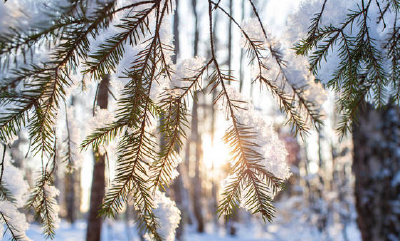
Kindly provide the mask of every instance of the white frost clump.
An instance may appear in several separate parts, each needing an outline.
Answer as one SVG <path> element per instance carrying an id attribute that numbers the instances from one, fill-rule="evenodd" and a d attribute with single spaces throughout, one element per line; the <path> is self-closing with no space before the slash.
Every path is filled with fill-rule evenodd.
<path id="1" fill-rule="evenodd" d="M 157 191 L 154 198 L 155 202 L 155 206 L 154 213 L 159 220 L 160 227 L 158 230 L 160 235 L 167 241 L 174 241 L 175 239 L 176 228 L 179 226 L 180 218 L 181 220 L 180 214 L 180 210 L 176 206 L 175 202 L 169 198 L 165 196 L 165 193 Z M 150 241 L 152 239 L 150 234 L 145 234 L 145 238 Z"/>
<path id="2" fill-rule="evenodd" d="M 259 51 L 262 57 L 260 62 L 267 67 L 261 69 L 261 75 L 273 85 L 282 90 L 289 96 L 295 96 L 292 86 L 298 90 L 302 89 L 306 91 L 300 94 L 302 98 L 314 104 L 313 110 L 321 113 L 321 116 L 324 116 L 322 106 L 327 99 L 327 93 L 321 84 L 316 84 L 315 79 L 308 69 L 308 60 L 303 56 L 297 56 L 292 48 L 298 39 L 303 38 L 298 33 L 305 23 L 309 24 L 308 17 L 303 16 L 307 21 L 301 21 L 297 18 L 293 17 L 289 20 L 296 19 L 296 22 L 290 22 L 283 37 L 278 40 L 267 31 L 268 39 L 265 38 L 262 28 L 258 20 L 254 18 L 242 22 L 242 28 L 252 41 L 256 41 L 263 46 Z M 283 65 L 279 66 L 278 62 L 272 54 L 270 48 L 282 52 L 282 60 L 286 61 L 288 65 Z M 253 62 L 252 69 L 252 78 L 256 78 L 260 73 L 257 60 Z M 241 46 L 245 48 L 246 38 L 242 34 Z M 302 27 L 299 27 L 302 23 Z"/>
<path id="3" fill-rule="evenodd" d="M 53 210 L 53 212 L 48 214 L 51 215 L 51 218 L 53 221 L 55 229 L 58 229 L 61 221 L 58 215 L 60 208 L 55 199 L 60 193 L 60 191 L 54 186 L 50 186 L 52 185 L 45 184 L 44 187 L 44 191 L 46 192 L 46 196 L 52 200 L 48 203 L 53 203 L 52 207 L 51 207 Z"/>
<path id="4" fill-rule="evenodd" d="M 108 124 L 113 122 L 115 118 L 114 113 L 107 109 L 102 109 L 98 106 L 96 109 L 95 115 L 89 120 L 88 124 L 89 124 L 87 129 L 86 130 L 86 136 L 88 136 L 88 134 L 95 132 L 93 131 L 99 128 L 104 127 Z M 104 146 L 99 146 L 99 151 L 102 156 L 105 153 L 106 149 Z"/>
<path id="5" fill-rule="evenodd" d="M 266 170 L 270 172 L 275 176 L 281 179 L 287 179 L 290 175 L 289 167 L 286 159 L 287 153 L 284 142 L 279 139 L 278 134 L 275 130 L 271 122 L 268 122 L 263 119 L 260 113 L 255 110 L 253 105 L 248 101 L 232 86 L 226 86 L 227 93 L 230 99 L 244 101 L 239 104 L 234 102 L 246 110 L 238 109 L 235 114 L 239 122 L 247 127 L 251 127 L 254 132 L 257 133 L 257 139 L 253 141 L 259 146 L 253 148 L 264 157 L 262 163 Z"/>
<path id="6" fill-rule="evenodd" d="M 171 155 L 173 157 L 170 159 L 174 161 L 173 162 L 169 164 L 172 166 L 172 169 L 171 182 L 177 177 L 179 176 L 179 172 L 177 170 L 178 165 L 182 162 L 182 158 L 178 153 L 174 151 Z"/>
<path id="7" fill-rule="evenodd" d="M 10 163 L 11 162 L 6 161 L 5 164 L 5 169 L 3 173 L 3 178 L 4 179 L 1 181 L 5 183 L 5 187 L 11 192 L 16 201 L 16 206 L 18 207 L 22 207 L 27 199 L 27 195 L 29 187 L 28 183 L 24 180 L 23 175 L 23 173 L 17 168 Z"/>
<path id="8" fill-rule="evenodd" d="M 168 77 L 163 77 L 157 80 L 153 80 L 152 83 L 150 94 L 150 97 L 153 101 L 158 102 L 160 99 L 161 95 L 164 90 L 168 89 L 169 85 L 170 85 L 170 81 Z"/>
<path id="9" fill-rule="evenodd" d="M 92 133 L 95 129 L 103 127 L 110 123 L 114 120 L 114 113 L 106 109 L 102 109 L 99 107 L 97 107 L 95 113 L 95 114 L 89 122 L 89 128 L 88 133 Z"/>
<path id="10" fill-rule="evenodd" d="M 26 219 L 25 215 L 19 212 L 16 206 L 9 202 L 5 201 L 0 201 L 0 211 L 3 216 L 0 218 L 1 222 L 4 222 L 3 215 L 9 225 L 12 226 L 13 232 L 17 235 L 22 237 L 21 241 L 22 240 L 31 240 L 26 236 L 25 232 L 29 229 L 29 225 Z"/>
<path id="11" fill-rule="evenodd" d="M 196 57 L 183 60 L 179 61 L 176 67 L 175 73 L 172 77 L 171 88 L 176 88 L 176 87 L 180 88 L 189 86 L 192 82 L 190 81 L 185 81 L 186 78 L 189 78 L 195 76 L 200 68 L 203 67 L 205 60 L 203 57 L 200 57 L 196 56 Z"/>
<path id="12" fill-rule="evenodd" d="M 256 41 L 264 42 L 267 40 L 265 40 L 261 26 L 259 22 L 256 18 L 251 18 L 242 21 L 241 26 L 244 31 L 251 40 Z M 241 43 L 241 47 L 245 47 L 245 45 L 247 40 L 242 34 Z"/>
<path id="13" fill-rule="evenodd" d="M 6 201 L 0 201 L 0 212 L 7 217 L 5 217 L 8 223 L 13 227 L 15 232 L 23 238 L 22 240 L 31 240 L 25 235 L 26 229 L 28 231 L 29 225 L 24 214 L 19 212 L 17 208 L 21 208 L 24 204 L 27 197 L 27 193 L 29 186 L 25 180 L 24 180 L 22 172 L 14 166 L 6 159 L 4 166 L 3 178 L 2 181 L 7 189 L 11 192 L 12 196 L 17 202 L 13 203 Z M 2 223 L 5 221 L 1 217 L 0 222 Z M 3 233 L 1 231 L 1 236 Z"/>

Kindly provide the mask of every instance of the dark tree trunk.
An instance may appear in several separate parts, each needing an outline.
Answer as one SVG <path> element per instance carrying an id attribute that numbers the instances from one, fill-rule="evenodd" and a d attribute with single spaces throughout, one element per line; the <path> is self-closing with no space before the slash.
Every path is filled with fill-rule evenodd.
<path id="1" fill-rule="evenodd" d="M 323 129 L 319 123 L 318 134 L 318 159 L 319 161 L 318 166 L 319 170 L 317 174 L 319 182 L 317 188 L 316 186 L 317 195 L 317 199 L 321 201 L 321 202 L 325 202 L 323 192 L 325 189 L 325 183 L 324 179 L 325 171 L 325 161 L 323 157 L 323 150 L 322 145 L 324 137 L 323 133 Z M 320 232 L 325 236 L 329 235 L 329 234 L 326 229 L 327 228 L 328 214 L 326 210 L 319 205 L 315 205 L 315 211 L 317 215 L 317 227 L 319 231 Z"/>
<path id="2" fill-rule="evenodd" d="M 173 27 L 174 37 L 174 55 L 172 59 L 175 64 L 177 63 L 180 47 L 179 28 L 179 0 L 176 0 L 176 10 L 174 14 L 174 23 Z"/>
<path id="3" fill-rule="evenodd" d="M 193 55 L 196 56 L 198 55 L 198 51 L 199 35 L 199 31 L 198 16 L 196 8 L 197 8 L 197 0 L 192 0 L 192 8 L 195 20 L 195 24 L 194 43 Z"/>
<path id="4" fill-rule="evenodd" d="M 75 186 L 74 188 L 75 182 L 75 172 L 71 173 L 66 173 L 65 176 L 65 189 L 66 195 L 65 193 L 66 211 L 66 218 L 69 223 L 73 224 L 75 221 L 76 217 L 75 212 L 76 208 L 75 203 Z"/>
<path id="5" fill-rule="evenodd" d="M 194 213 L 197 223 L 197 231 L 201 233 L 204 232 L 204 224 L 202 212 L 201 201 L 201 179 L 200 174 L 201 142 L 201 138 L 200 134 L 198 130 L 198 104 L 196 100 L 194 100 L 193 103 L 192 121 L 191 126 L 192 130 L 191 131 L 191 138 L 195 145 L 195 164 L 194 168 L 195 170 L 195 174 L 193 182 L 194 186 L 192 191 L 193 205 Z M 198 55 L 199 33 L 199 27 L 198 22 L 199 18 L 197 12 L 197 0 L 192 0 L 192 10 L 194 15 L 195 21 L 194 49 L 193 55 L 196 56 Z M 190 155 L 190 151 L 186 154 Z M 188 144 L 190 145 L 190 141 Z"/>
<path id="6" fill-rule="evenodd" d="M 229 21 L 228 26 L 228 69 L 230 73 L 232 69 L 231 63 L 232 65 L 232 21 Z M 233 15 L 233 0 L 229 0 L 229 13 L 232 17 Z M 230 81 L 227 83 L 230 84 Z"/>
<path id="7" fill-rule="evenodd" d="M 202 187 L 200 174 L 201 154 L 201 136 L 198 130 L 199 121 L 198 120 L 198 104 L 196 100 L 193 103 L 192 120 L 191 129 L 192 127 L 191 137 L 194 142 L 196 146 L 195 155 L 195 174 L 193 182 L 194 186 L 192 191 L 193 203 L 194 213 L 196 218 L 197 224 L 197 232 L 201 233 L 204 232 L 204 222 L 202 212 L 201 197 L 202 191 Z"/>
<path id="8" fill-rule="evenodd" d="M 100 155 L 97 150 L 94 155 L 94 163 L 92 183 L 91 189 L 90 206 L 86 239 L 88 241 L 100 241 L 101 233 L 102 221 L 102 217 L 98 217 L 98 212 L 103 200 L 105 192 L 105 155 Z M 107 109 L 108 101 L 108 93 L 109 77 L 107 74 L 100 83 L 98 94 L 97 102 L 98 106 L 102 109 Z"/>
<path id="9" fill-rule="evenodd" d="M 78 196 L 76 191 L 80 189 L 76 187 L 78 183 L 77 184 L 77 179 L 79 180 L 78 176 L 80 175 L 80 170 L 79 168 L 76 170 L 71 171 L 73 172 L 65 172 L 64 181 L 65 189 L 65 193 L 66 215 L 66 219 L 70 224 L 74 224 L 76 217 L 77 210 L 79 210 L 79 204 L 77 204 L 77 197 L 79 197 L 79 194 Z M 70 130 L 68 126 L 69 125 L 68 120 L 68 112 L 66 112 L 66 119 L 67 129 L 68 133 Z M 72 95 L 72 101 L 71 106 L 73 106 L 75 101 L 75 99 Z M 69 137 L 69 132 L 68 134 Z"/>
<path id="10" fill-rule="evenodd" d="M 361 109 L 358 118 L 359 124 L 354 126 L 353 140 L 354 150 L 353 171 L 355 175 L 355 185 L 356 207 L 358 215 L 357 222 L 361 232 L 364 241 L 399 240 L 400 234 L 400 213 L 399 209 L 400 191 L 400 183 L 399 179 L 400 167 L 400 158 L 399 154 L 400 140 L 400 112 L 398 107 L 394 107 L 390 105 L 382 111 L 376 111 L 369 104 L 365 108 Z"/>

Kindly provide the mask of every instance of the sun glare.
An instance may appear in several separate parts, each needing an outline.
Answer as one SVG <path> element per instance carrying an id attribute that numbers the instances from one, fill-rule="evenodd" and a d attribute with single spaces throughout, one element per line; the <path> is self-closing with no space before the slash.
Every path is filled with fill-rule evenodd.
<path id="1" fill-rule="evenodd" d="M 211 140 L 211 135 L 207 133 L 202 136 L 203 154 L 203 159 L 204 163 L 208 169 L 216 168 L 217 169 L 227 163 L 229 158 L 229 151 L 228 146 L 224 143 L 222 139 L 225 133 L 225 128 L 220 126 L 226 125 L 226 121 L 218 121 L 217 125 L 218 127 L 215 133 L 214 137 L 214 141 Z"/>

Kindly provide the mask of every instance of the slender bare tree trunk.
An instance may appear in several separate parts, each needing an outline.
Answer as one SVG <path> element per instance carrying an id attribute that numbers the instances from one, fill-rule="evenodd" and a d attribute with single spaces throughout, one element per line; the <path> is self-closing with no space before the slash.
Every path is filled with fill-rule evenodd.
<path id="1" fill-rule="evenodd" d="M 232 69 L 232 34 L 232 21 L 229 21 L 228 26 L 228 65 L 229 73 Z M 233 15 L 233 0 L 229 0 L 229 13 L 232 17 Z M 227 83 L 230 84 L 230 82 Z"/>
<path id="2" fill-rule="evenodd" d="M 201 198 L 201 194 L 202 190 L 201 185 L 200 169 L 201 147 L 201 136 L 198 130 L 198 104 L 196 100 L 194 100 L 193 103 L 192 119 L 191 126 L 191 141 L 195 143 L 195 162 L 194 166 L 195 174 L 193 181 L 194 186 L 192 192 L 194 214 L 197 222 L 197 231 L 201 233 L 204 232 L 204 222 L 202 213 Z M 199 27 L 198 23 L 199 19 L 197 12 L 197 0 L 192 0 L 192 9 L 195 20 L 195 29 L 194 48 L 193 55 L 196 56 L 198 55 L 199 33 Z M 190 152 L 188 148 L 187 157 L 189 159 Z M 191 142 L 187 143 L 190 145 Z"/>
<path id="3" fill-rule="evenodd" d="M 239 69 L 240 75 L 240 80 L 239 78 L 240 84 L 239 89 L 240 93 L 242 93 L 244 80 L 244 63 L 243 65 L 244 57 L 244 50 L 245 49 L 241 48 L 240 53 L 240 71 Z M 242 0 L 241 3 L 241 20 L 243 21 L 245 17 L 245 0 Z"/>
<path id="4" fill-rule="evenodd" d="M 98 217 L 98 212 L 103 200 L 105 192 L 105 155 L 101 155 L 97 150 L 94 155 L 94 164 L 92 181 L 90 202 L 90 206 L 87 231 L 86 238 L 87 241 L 100 241 L 101 233 L 102 221 L 102 217 Z M 108 93 L 109 77 L 107 74 L 100 83 L 98 94 L 97 102 L 98 106 L 102 109 L 107 109 L 108 103 Z"/>
<path id="5" fill-rule="evenodd" d="M 76 219 L 76 215 L 79 210 L 79 206 L 77 204 L 77 198 L 80 195 L 76 195 L 79 189 L 80 188 L 76 188 L 77 184 L 77 179 L 80 179 L 76 176 L 80 175 L 80 169 L 78 168 L 79 169 L 72 171 L 74 172 L 65 172 L 64 177 L 65 192 L 66 214 L 66 219 L 70 224 L 74 224 L 74 223 Z M 68 118 L 68 114 L 67 112 L 66 121 L 67 129 L 68 133 L 70 131 L 69 127 Z M 71 106 L 73 106 L 75 98 L 73 96 Z"/>
<path id="6" fill-rule="evenodd" d="M 202 196 L 202 187 L 200 174 L 201 156 L 201 136 L 198 130 L 199 123 L 198 118 L 198 110 L 199 106 L 197 101 L 193 102 L 192 120 L 191 129 L 192 127 L 191 137 L 196 146 L 195 151 L 195 175 L 193 181 L 194 186 L 192 191 L 193 203 L 194 213 L 196 218 L 197 224 L 197 232 L 201 233 L 204 232 L 204 222 L 202 212 L 201 198 Z"/>
<path id="7" fill-rule="evenodd" d="M 195 21 L 195 27 L 194 44 L 194 50 L 193 55 L 196 56 L 198 55 L 198 51 L 199 35 L 199 27 L 198 22 L 199 18 L 197 12 L 197 0 L 192 0 L 192 8 Z"/>
<path id="8" fill-rule="evenodd" d="M 67 221 L 71 224 L 74 224 L 76 218 L 75 209 L 76 211 L 75 200 L 75 190 L 74 186 L 75 182 L 75 177 L 74 173 L 65 173 L 65 189 L 66 195 L 65 193 L 66 211 L 66 217 Z"/>
<path id="9" fill-rule="evenodd" d="M 319 170 L 317 174 L 319 182 L 316 187 L 317 195 L 318 200 L 322 203 L 325 202 L 323 192 L 325 184 L 324 177 L 325 173 L 325 163 L 326 165 L 323 155 L 323 150 L 322 145 L 324 138 L 322 126 L 319 123 L 318 134 L 318 157 L 319 161 L 318 166 Z M 326 210 L 319 205 L 315 205 L 315 210 L 318 216 L 317 227 L 319 231 L 320 232 L 324 235 L 327 240 L 330 238 L 328 236 L 329 234 L 326 229 L 327 228 L 328 214 Z"/>
<path id="10" fill-rule="evenodd" d="M 331 142 L 332 164 L 332 168 L 331 191 L 338 191 L 338 199 L 340 207 L 340 210 L 335 210 L 338 214 L 342 228 L 341 228 L 343 240 L 346 241 L 350 241 L 347 233 L 347 228 L 351 222 L 350 211 L 349 203 L 345 197 L 349 195 L 348 190 L 349 176 L 346 172 L 346 164 L 341 164 L 337 159 L 345 157 L 350 150 L 346 147 L 341 150 Z"/>
<path id="11" fill-rule="evenodd" d="M 179 27 L 179 0 L 175 0 L 176 2 L 176 10 L 174 14 L 174 23 L 173 27 L 174 37 L 174 50 L 173 63 L 177 63 L 180 47 Z"/>

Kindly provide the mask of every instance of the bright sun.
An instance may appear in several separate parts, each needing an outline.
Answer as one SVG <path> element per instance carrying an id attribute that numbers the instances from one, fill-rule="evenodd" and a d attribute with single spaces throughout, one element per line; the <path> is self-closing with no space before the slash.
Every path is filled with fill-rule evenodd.
<path id="1" fill-rule="evenodd" d="M 226 121 L 217 121 L 217 127 L 214 136 L 214 142 L 212 143 L 211 139 L 211 135 L 207 133 L 202 136 L 202 143 L 204 152 L 203 153 L 203 159 L 204 163 L 208 169 L 214 168 L 217 169 L 228 162 L 229 156 L 229 151 L 227 146 L 222 139 L 225 133 L 226 125 Z"/>

